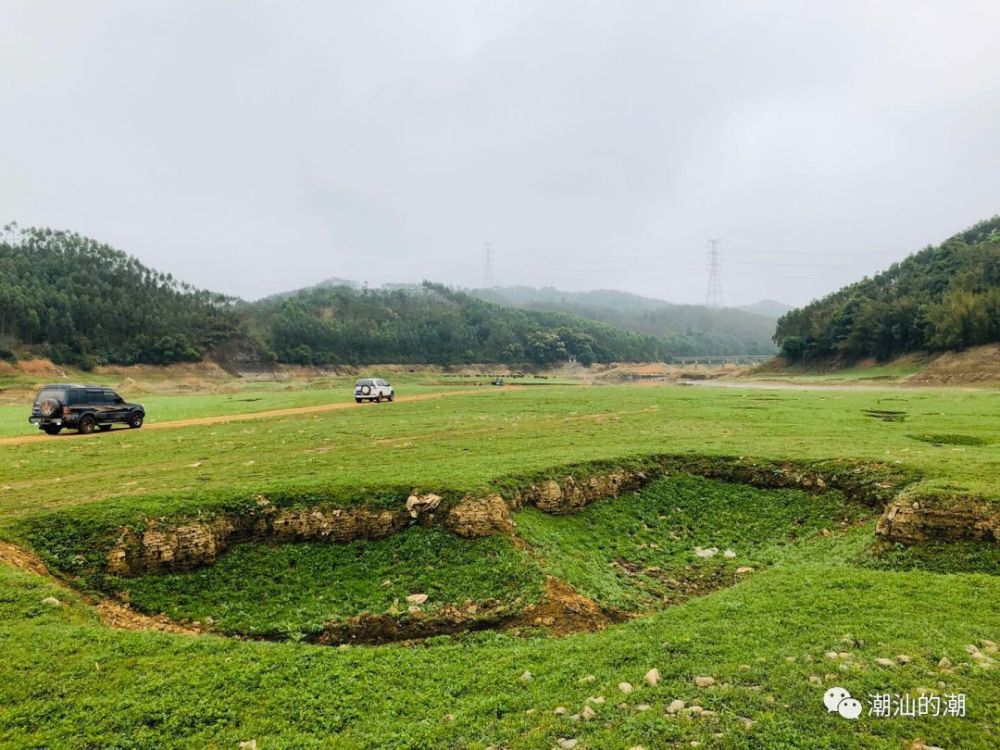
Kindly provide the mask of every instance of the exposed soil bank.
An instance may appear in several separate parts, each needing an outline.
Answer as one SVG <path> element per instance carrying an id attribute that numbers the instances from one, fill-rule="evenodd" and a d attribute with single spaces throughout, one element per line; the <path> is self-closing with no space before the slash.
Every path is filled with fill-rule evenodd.
<path id="1" fill-rule="evenodd" d="M 413 494 L 395 509 L 309 507 L 305 508 L 276 508 L 264 497 L 259 498 L 254 510 L 220 515 L 210 519 L 179 522 L 150 519 L 140 528 L 122 528 L 107 555 L 103 572 L 120 576 L 187 570 L 214 562 L 218 555 L 234 543 L 252 541 L 284 542 L 301 541 L 348 542 L 359 539 L 379 539 L 398 533 L 413 524 L 442 525 L 460 536 L 471 538 L 512 532 L 514 524 L 509 511 L 531 504 L 547 513 L 570 513 L 593 502 L 640 489 L 651 481 L 676 471 L 765 488 L 797 488 L 813 491 L 838 489 L 850 499 L 878 508 L 885 507 L 902 487 L 917 478 L 906 471 L 880 464 L 839 461 L 807 463 L 758 461 L 749 458 L 673 456 L 662 455 L 629 460 L 616 465 L 606 462 L 575 465 L 528 477 L 515 477 L 497 481 L 497 492 L 442 499 L 443 494 Z"/>
<path id="2" fill-rule="evenodd" d="M 548 576 L 542 600 L 522 607 L 506 605 L 493 601 L 468 604 L 462 607 L 446 606 L 432 612 L 365 614 L 328 624 L 320 634 L 307 638 L 309 642 L 325 645 L 337 645 L 347 643 L 380 644 L 489 629 L 545 628 L 556 635 L 599 631 L 611 624 L 629 619 L 623 614 L 605 611 L 594 601 L 577 593 L 565 582 Z"/>
<path id="3" fill-rule="evenodd" d="M 955 541 L 959 540 L 1000 541 L 1000 506 L 984 498 L 943 495 L 932 497 L 901 497 L 893 501 L 886 509 L 878 523 L 876 533 L 883 538 L 908 544 L 914 544 L 938 540 Z"/>

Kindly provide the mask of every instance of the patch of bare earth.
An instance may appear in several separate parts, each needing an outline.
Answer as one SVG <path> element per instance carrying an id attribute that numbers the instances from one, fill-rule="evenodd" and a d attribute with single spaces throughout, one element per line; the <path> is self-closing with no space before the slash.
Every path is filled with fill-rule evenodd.
<path id="1" fill-rule="evenodd" d="M 200 634 L 198 629 L 181 625 L 172 621 L 164 615 L 154 617 L 133 611 L 127 604 L 110 599 L 102 599 L 95 603 L 75 592 L 86 603 L 92 606 L 103 624 L 116 629 L 131 630 L 152 630 L 175 633 Z M 63 588 L 70 589 L 62 580 L 51 574 L 44 563 L 37 555 L 15 545 L 0 541 L 0 562 L 37 575 L 44 576 Z"/>

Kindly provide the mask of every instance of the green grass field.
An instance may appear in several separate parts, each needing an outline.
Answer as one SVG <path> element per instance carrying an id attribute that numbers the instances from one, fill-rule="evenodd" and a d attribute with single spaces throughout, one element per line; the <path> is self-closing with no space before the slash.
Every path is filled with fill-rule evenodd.
<path id="1" fill-rule="evenodd" d="M 87 601 L 101 595 L 82 579 L 79 592 L 46 577 L 0 564 L 0 748 L 233 748 L 253 738 L 260 748 L 552 748 L 560 737 L 580 740 L 577 748 L 809 748 L 910 748 L 916 740 L 944 748 L 994 749 L 1000 742 L 1000 669 L 988 643 L 1000 640 L 1000 572 L 995 544 L 941 544 L 920 548 L 874 545 L 874 509 L 852 504 L 838 494 L 758 489 L 674 475 L 569 516 L 549 516 L 529 507 L 515 514 L 517 546 L 504 536 L 465 542 L 436 529 L 412 529 L 388 539 L 344 545 L 237 545 L 207 569 L 102 583 L 146 610 L 192 620 L 212 617 L 221 632 L 292 639 L 280 642 L 109 629 Z M 393 505 L 415 488 L 458 494 L 573 462 L 620 460 L 661 453 L 808 461 L 842 457 L 897 465 L 919 475 L 920 493 L 969 493 L 1000 503 L 1000 393 L 984 390 L 825 391 L 557 385 L 549 384 L 331 411 L 180 428 L 124 431 L 0 446 L 0 538 L 32 549 L 72 580 L 79 559 L 119 527 L 155 517 L 193 518 L 251 504 L 260 494 L 287 504 Z M 340 649 L 295 641 L 331 619 L 387 610 L 418 588 L 429 595 L 427 607 L 469 600 L 531 601 L 546 574 L 562 579 L 605 608 L 643 615 L 598 632 L 552 637 L 543 630 L 489 631 L 410 643 Z M 822 707 L 822 692 L 837 684 L 861 698 L 877 692 L 965 693 L 967 717 L 868 717 L 851 723 Z M 152 420 L 260 411 L 344 397 L 343 389 L 311 385 L 255 397 L 253 387 L 230 394 L 162 395 Z M 455 389 L 416 380 L 404 392 L 444 393 Z M 665 712 L 675 698 L 715 713 Z M 655 666 L 663 679 L 653 688 L 642 677 Z M 6 420 L 5 435 L 31 433 Z M 719 549 L 710 559 L 694 554 L 694 547 Z M 698 674 L 715 678 L 711 687 L 695 686 Z M 593 720 L 571 721 L 587 704 Z"/>

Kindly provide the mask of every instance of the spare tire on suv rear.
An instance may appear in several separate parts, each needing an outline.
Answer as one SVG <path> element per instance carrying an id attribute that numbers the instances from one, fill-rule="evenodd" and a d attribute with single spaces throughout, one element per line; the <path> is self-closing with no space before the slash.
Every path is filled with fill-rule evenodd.
<path id="1" fill-rule="evenodd" d="M 43 417 L 50 418 L 58 414 L 62 407 L 58 399 L 48 398 L 43 400 L 39 406 L 39 411 Z"/>

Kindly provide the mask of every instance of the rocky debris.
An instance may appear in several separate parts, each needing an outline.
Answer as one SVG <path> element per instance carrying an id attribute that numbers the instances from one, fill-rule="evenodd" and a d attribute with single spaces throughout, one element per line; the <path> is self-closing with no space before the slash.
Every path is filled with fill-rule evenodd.
<path id="1" fill-rule="evenodd" d="M 421 495 L 414 493 L 409 496 L 406 502 L 406 509 L 411 518 L 415 519 L 423 513 L 436 509 L 441 502 L 442 498 L 436 494 L 430 493 Z"/>
<path id="2" fill-rule="evenodd" d="M 587 699 L 587 703 L 591 703 L 596 705 L 600 705 L 605 704 L 606 700 L 604 696 L 592 696 Z"/>
<path id="3" fill-rule="evenodd" d="M 393 535 L 406 527 L 410 516 L 404 511 L 326 508 L 277 509 L 263 500 L 255 513 L 225 514 L 209 520 L 169 526 L 154 519 L 141 531 L 124 529 L 106 557 L 106 571 L 111 574 L 125 576 L 171 571 L 188 570 L 211 563 L 231 544 L 249 540 L 350 542 L 356 539 L 376 539 Z"/>
<path id="4" fill-rule="evenodd" d="M 449 511 L 445 522 L 448 529 L 461 536 L 467 538 L 474 538 L 513 532 L 514 526 L 507 504 L 499 494 L 492 494 L 482 497 L 466 496 Z"/>
<path id="5" fill-rule="evenodd" d="M 909 655 L 901 654 L 896 656 L 896 661 L 904 665 L 909 663 L 913 660 Z"/>
<path id="6" fill-rule="evenodd" d="M 702 688 L 711 686 L 715 684 L 715 680 L 713 677 L 705 675 L 699 675 L 694 678 L 694 682 L 696 686 Z"/>
<path id="7" fill-rule="evenodd" d="M 530 671 L 526 671 L 521 675 L 520 680 L 523 682 L 529 682 L 533 680 L 534 675 Z"/>
<path id="8" fill-rule="evenodd" d="M 651 710 L 651 705 L 647 703 L 641 703 L 636 706 L 636 711 L 641 712 L 645 712 Z"/>
<path id="9" fill-rule="evenodd" d="M 622 693 L 627 694 L 631 693 L 634 689 L 631 683 L 626 682 L 622 682 L 617 686 Z"/>
<path id="10" fill-rule="evenodd" d="M 910 544 L 920 543 L 931 540 L 969 540 L 992 541 L 1000 540 L 1000 505 L 978 496 L 951 494 L 916 503 L 904 496 L 889 504 L 877 523 L 876 533 L 885 539 Z"/>
<path id="11" fill-rule="evenodd" d="M 42 599 L 41 604 L 52 607 L 58 607 L 62 604 L 57 598 L 50 596 Z"/>
<path id="12" fill-rule="evenodd" d="M 723 556 L 728 559 L 732 559 L 736 557 L 737 553 L 731 549 L 727 549 L 723 552 Z"/>
<path id="13" fill-rule="evenodd" d="M 555 708 L 553 713 L 558 716 L 560 716 L 565 715 L 567 711 L 565 707 L 561 706 L 559 706 Z"/>
<path id="14" fill-rule="evenodd" d="M 744 729 L 751 729 L 756 722 L 752 719 L 748 717 L 739 717 L 738 719 L 740 723 Z"/>
<path id="15" fill-rule="evenodd" d="M 944 670 L 952 668 L 953 664 L 951 660 L 947 657 L 942 657 L 937 664 L 938 668 Z"/>
<path id="16" fill-rule="evenodd" d="M 719 549 L 715 547 L 707 548 L 703 548 L 696 546 L 694 549 L 695 555 L 701 558 L 710 558 L 715 556 L 719 551 Z"/>
<path id="17" fill-rule="evenodd" d="M 670 714 L 676 714 L 685 708 L 686 703 L 682 700 L 678 699 L 674 699 L 666 708 L 666 712 Z"/>
<path id="18" fill-rule="evenodd" d="M 644 676 L 644 680 L 650 687 L 656 687 L 661 679 L 661 674 L 657 668 L 651 668 Z"/>
<path id="19" fill-rule="evenodd" d="M 414 593 L 406 597 L 406 602 L 411 605 L 420 605 L 426 602 L 429 598 L 427 594 L 423 593 Z"/>
<path id="20" fill-rule="evenodd" d="M 557 739 L 557 745 L 564 750 L 574 750 L 578 744 L 578 740 L 574 738 L 561 738 L 561 737 Z"/>
<path id="21" fill-rule="evenodd" d="M 740 566 L 735 570 L 735 574 L 740 575 L 754 573 L 754 568 L 747 566 Z"/>
<path id="22" fill-rule="evenodd" d="M 542 480 L 514 493 L 512 503 L 515 508 L 530 504 L 545 512 L 556 514 L 572 512 L 597 500 L 617 497 L 624 492 L 637 490 L 653 478 L 650 473 L 631 469 L 618 469 L 603 473 L 594 474 L 588 477 L 579 477 L 568 475 L 555 479 L 551 478 Z"/>
<path id="23" fill-rule="evenodd" d="M 589 705 L 585 705 L 580 714 L 581 718 L 586 721 L 590 721 L 596 717 L 596 713 Z"/>
<path id="24" fill-rule="evenodd" d="M 880 666 L 887 667 L 892 667 L 897 666 L 897 663 L 891 658 L 880 657 L 875 659 L 876 664 Z"/>
<path id="25" fill-rule="evenodd" d="M 256 740 L 250 740 L 248 741 L 241 741 L 238 746 L 239 750 L 257 750 L 257 744 Z"/>
<path id="26" fill-rule="evenodd" d="M 580 682 L 586 684 L 591 684 L 596 683 L 597 679 L 595 675 L 590 674 L 585 676 L 586 677 L 581 678 Z"/>

